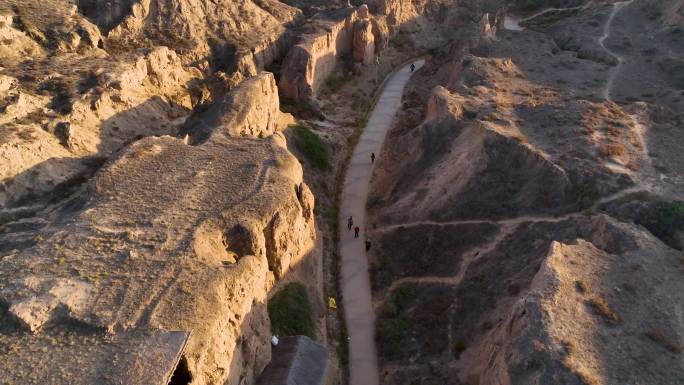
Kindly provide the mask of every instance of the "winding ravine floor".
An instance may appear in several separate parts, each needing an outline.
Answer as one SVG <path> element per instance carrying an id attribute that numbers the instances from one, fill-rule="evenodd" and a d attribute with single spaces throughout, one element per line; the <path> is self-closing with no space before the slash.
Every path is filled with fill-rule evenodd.
<path id="1" fill-rule="evenodd" d="M 344 182 L 340 208 L 340 247 L 343 301 L 345 313 L 345 319 L 349 337 L 349 357 L 350 385 L 375 385 L 379 384 L 377 358 L 374 334 L 374 317 L 368 263 L 364 249 L 364 229 L 366 214 L 366 205 L 372 173 L 371 153 L 379 154 L 385 137 L 401 104 L 402 93 L 412 74 L 408 64 L 392 74 L 381 91 L 381 95 L 371 114 L 363 133 L 350 160 Z M 347 219 L 350 215 L 354 218 L 355 226 L 361 227 L 360 238 L 354 238 L 353 232 L 347 230 Z M 423 65 L 424 60 L 415 61 L 417 71 Z"/>

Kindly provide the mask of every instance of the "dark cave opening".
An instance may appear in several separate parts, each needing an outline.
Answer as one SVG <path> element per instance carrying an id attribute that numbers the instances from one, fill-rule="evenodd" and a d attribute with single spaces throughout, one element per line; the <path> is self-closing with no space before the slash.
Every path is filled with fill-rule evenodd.
<path id="1" fill-rule="evenodd" d="M 182 356 L 174 371 L 169 382 L 169 385 L 188 385 L 192 380 L 192 375 L 189 369 L 187 360 L 185 356 Z"/>

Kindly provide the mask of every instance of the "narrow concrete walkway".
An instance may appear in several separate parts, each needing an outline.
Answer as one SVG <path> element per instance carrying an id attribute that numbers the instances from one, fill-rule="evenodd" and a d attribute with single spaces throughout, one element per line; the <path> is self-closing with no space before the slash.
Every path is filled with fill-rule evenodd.
<path id="1" fill-rule="evenodd" d="M 364 245 L 364 227 L 366 215 L 366 205 L 372 171 L 370 155 L 373 151 L 379 157 L 384 139 L 400 106 L 403 90 L 411 75 L 410 64 L 403 67 L 389 78 L 373 111 L 350 161 L 345 178 L 341 200 L 340 215 L 340 246 L 343 300 L 347 330 L 350 338 L 349 347 L 350 385 L 378 385 L 379 379 L 374 328 L 374 314 L 372 308 L 370 280 Z M 347 231 L 347 220 L 348 216 L 353 216 L 355 226 L 359 226 L 361 230 L 360 238 L 354 238 L 353 231 Z M 415 62 L 417 71 L 423 64 L 423 59 Z"/>

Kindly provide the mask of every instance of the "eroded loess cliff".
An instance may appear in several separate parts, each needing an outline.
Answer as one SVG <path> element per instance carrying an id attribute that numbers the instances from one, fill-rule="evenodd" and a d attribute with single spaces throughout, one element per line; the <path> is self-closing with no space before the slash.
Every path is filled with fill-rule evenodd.
<path id="1" fill-rule="evenodd" d="M 380 157 L 369 202 L 372 248 L 371 263 L 383 384 L 433 383 L 438 384 L 606 384 L 639 383 L 677 384 L 684 379 L 683 352 L 681 235 L 683 231 L 681 161 L 682 114 L 676 112 L 684 102 L 672 71 L 684 53 L 681 43 L 671 37 L 681 34 L 681 26 L 673 26 L 670 11 L 677 1 L 591 5 L 564 11 L 550 11 L 506 30 L 503 23 L 490 23 L 489 33 L 435 51 L 409 85 L 403 106 Z"/>
<path id="2" fill-rule="evenodd" d="M 252 384 L 270 359 L 271 324 L 266 310 L 269 295 L 284 282 L 305 280 L 313 305 L 316 338 L 324 342 L 329 334 L 323 309 L 322 238 L 316 235 L 313 194 L 305 184 L 301 165 L 287 149 L 283 129 L 294 120 L 282 112 L 275 77 L 264 68 L 278 72 L 282 93 L 291 77 L 298 93 L 294 98 L 312 97 L 342 60 L 353 59 L 357 68 L 369 69 L 392 35 L 413 18 L 433 27 L 422 15 L 438 9 L 422 10 L 423 2 L 395 4 L 393 9 L 408 8 L 413 17 L 396 20 L 384 14 L 372 14 L 366 6 L 350 7 L 345 2 L 148 0 L 0 1 L 0 213 L 0 368 L 4 380 L 15 383 L 165 383 L 175 371 L 193 384 Z M 331 381 L 341 381 L 332 370 Z"/>
<path id="3" fill-rule="evenodd" d="M 302 168 L 287 150 L 280 130 L 289 120 L 279 112 L 274 76 L 264 73 L 232 90 L 225 107 L 224 125 L 213 124 L 214 131 L 201 144 L 191 145 L 178 138 L 167 136 L 141 139 L 120 152 L 99 171 L 82 192 L 55 209 L 42 211 L 29 221 L 17 222 L 1 236 L 5 252 L 0 262 L 0 286 L 3 322 L 2 349 L 13 347 L 13 354 L 3 355 L 2 370 L 12 381 L 21 381 L 30 369 L 38 381 L 53 383 L 115 383 L 122 373 L 97 371 L 97 366 L 85 365 L 77 371 L 60 372 L 39 363 L 48 357 L 22 350 L 47 334 L 58 345 L 70 343 L 65 335 L 82 345 L 94 338 L 96 347 L 106 343 L 107 336 L 121 336 L 141 330 L 174 330 L 193 331 L 183 354 L 195 383 L 252 383 L 270 359 L 270 328 L 265 303 L 274 280 L 282 278 L 294 267 L 316 269 L 321 257 L 312 253 L 315 237 L 313 196 L 302 180 Z M 270 104 L 246 106 L 238 103 L 265 94 L 271 97 Z M 99 353 L 104 361 L 112 357 L 126 358 L 129 353 L 115 350 Z M 57 363 L 64 359 L 51 348 L 40 349 L 46 354 L 55 354 Z M 256 114 L 267 113 L 272 119 L 255 121 Z"/>

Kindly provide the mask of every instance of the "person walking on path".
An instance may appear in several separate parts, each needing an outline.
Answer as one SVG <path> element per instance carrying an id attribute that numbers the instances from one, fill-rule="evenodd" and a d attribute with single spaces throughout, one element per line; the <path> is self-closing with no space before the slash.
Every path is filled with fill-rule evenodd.
<path id="1" fill-rule="evenodd" d="M 368 238 L 365 242 L 365 249 L 367 253 L 370 250 L 371 246 L 371 242 Z"/>
<path id="2" fill-rule="evenodd" d="M 376 157 L 374 153 L 372 153 L 371 156 L 371 163 L 373 164 L 375 160 Z"/>
<path id="3" fill-rule="evenodd" d="M 358 238 L 360 230 L 360 229 L 357 225 L 354 229 L 354 237 L 357 238 Z"/>
<path id="4" fill-rule="evenodd" d="M 415 64 L 413 62 L 410 67 L 411 72 L 414 72 L 415 68 Z"/>
<path id="5" fill-rule="evenodd" d="M 353 225 L 353 219 L 351 215 L 348 219 L 348 230 L 351 230 Z"/>

